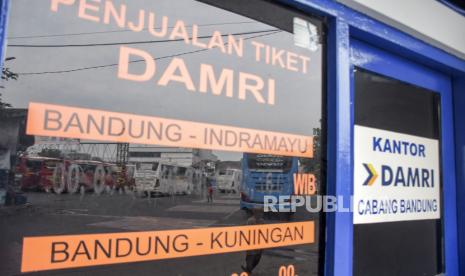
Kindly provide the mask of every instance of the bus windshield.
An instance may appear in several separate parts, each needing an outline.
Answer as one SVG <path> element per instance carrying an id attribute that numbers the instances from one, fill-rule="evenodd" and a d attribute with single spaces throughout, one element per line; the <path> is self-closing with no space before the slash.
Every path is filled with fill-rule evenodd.
<path id="1" fill-rule="evenodd" d="M 57 165 L 58 161 L 45 161 L 44 164 L 45 167 L 49 169 L 54 169 Z"/>
<path id="2" fill-rule="evenodd" d="M 39 171 L 42 165 L 42 162 L 37 160 L 27 160 L 26 163 L 26 165 L 29 171 Z"/>
<path id="3" fill-rule="evenodd" d="M 269 171 L 278 171 L 286 173 L 291 169 L 292 163 L 292 157 L 277 156 L 273 155 L 261 154 L 249 154 L 248 159 L 248 167 L 250 170 Z"/>

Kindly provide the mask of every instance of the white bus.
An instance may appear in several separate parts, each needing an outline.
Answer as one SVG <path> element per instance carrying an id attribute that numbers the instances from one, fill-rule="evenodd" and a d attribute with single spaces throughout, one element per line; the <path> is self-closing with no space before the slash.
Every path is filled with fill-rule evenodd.
<path id="1" fill-rule="evenodd" d="M 237 169 L 223 169 L 225 170 L 221 170 L 216 173 L 216 182 L 218 190 L 222 193 L 237 193 L 241 182 L 242 174 L 241 170 Z"/>
<path id="2" fill-rule="evenodd" d="M 185 166 L 164 162 L 155 162 L 151 163 L 138 163 L 135 175 L 135 181 L 136 191 L 139 193 L 165 195 L 187 194 L 191 194 L 193 190 L 193 183 L 195 178 L 196 172 L 192 167 Z"/>
<path id="3" fill-rule="evenodd" d="M 135 189 L 139 194 L 151 194 L 156 193 L 159 186 L 159 176 L 157 171 L 158 163 L 137 163 L 134 175 Z"/>

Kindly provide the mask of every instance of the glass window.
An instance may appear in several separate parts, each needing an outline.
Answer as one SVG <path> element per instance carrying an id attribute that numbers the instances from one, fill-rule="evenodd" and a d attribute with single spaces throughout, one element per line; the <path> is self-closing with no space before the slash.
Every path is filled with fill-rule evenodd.
<path id="1" fill-rule="evenodd" d="M 359 180 L 354 187 L 354 205 L 357 211 L 354 215 L 353 275 L 373 275 L 384 273 L 391 275 L 440 275 L 444 271 L 443 219 L 441 219 L 442 205 L 442 184 L 440 166 L 440 127 L 440 95 L 433 91 L 358 68 L 354 72 L 355 89 L 354 114 L 355 132 L 359 142 L 354 144 L 354 150 L 358 150 L 358 164 L 369 161 L 369 165 L 379 173 L 380 180 L 372 186 L 382 185 L 382 189 L 366 191 Z M 438 183 L 427 189 L 418 189 L 420 178 L 412 180 L 413 171 L 429 166 L 436 174 L 427 175 L 422 172 L 422 180 Z M 387 156 L 370 155 L 371 147 L 364 147 L 367 143 L 375 147 L 376 141 L 365 142 L 376 136 L 382 147 Z M 417 158 L 411 149 L 417 142 L 429 153 Z M 423 207 L 422 211 L 415 211 L 413 202 L 428 202 L 435 208 Z M 409 144 L 409 150 L 400 150 L 400 143 Z M 392 168 L 396 176 L 389 180 L 388 171 Z M 404 215 L 410 212 L 415 213 L 416 220 Z M 410 258 L 398 258 L 399 252 Z M 402 168 L 408 168 L 408 172 L 403 173 Z M 385 256 L 382 260 L 374 256 Z M 373 218 L 378 219 L 377 223 L 373 223 Z M 427 203 L 417 204 L 427 207 Z M 375 203 L 379 207 L 375 213 Z M 404 173 L 406 181 L 402 184 Z M 364 216 L 365 221 L 360 220 Z M 399 267 L 404 268 L 400 272 Z"/>
<path id="2" fill-rule="evenodd" d="M 291 166 L 292 166 L 293 158 L 291 157 L 278 156 L 258 154 L 252 154 L 248 156 L 248 167 L 253 170 L 267 170 L 286 171 L 290 170 Z"/>
<path id="3" fill-rule="evenodd" d="M 310 211 L 303 205 L 291 210 L 291 198 L 302 196 L 308 199 L 324 194 L 324 177 L 321 159 L 325 150 L 324 95 L 323 91 L 324 27 L 321 20 L 267 1 L 122 0 L 118 1 L 70 0 L 12 1 L 8 38 L 9 43 L 0 99 L 0 191 L 6 191 L 5 202 L 10 205 L 28 202 L 28 208 L 19 208 L 12 214 L 0 213 L 0 248 L 6 262 L 0 269 L 1 276 L 34 271 L 64 275 L 76 273 L 95 275 L 242 275 L 246 272 L 282 276 L 323 274 L 325 224 L 320 211 Z M 29 168 L 37 168 L 32 174 Z"/>
<path id="4" fill-rule="evenodd" d="M 161 155 L 161 153 L 157 152 L 129 152 L 129 156 L 132 157 L 149 157 L 147 158 L 154 157 L 160 157 Z"/>

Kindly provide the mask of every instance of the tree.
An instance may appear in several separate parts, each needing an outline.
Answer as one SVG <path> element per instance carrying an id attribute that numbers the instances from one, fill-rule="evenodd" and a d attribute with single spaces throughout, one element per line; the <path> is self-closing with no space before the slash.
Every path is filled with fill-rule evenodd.
<path id="1" fill-rule="evenodd" d="M 19 76 L 18 75 L 18 74 L 11 71 L 8 67 L 4 67 L 2 70 L 2 74 L 1 79 L 4 81 L 13 80 L 17 80 Z M 11 104 L 3 102 L 2 97 L 1 99 L 2 94 L 0 92 L 0 109 L 5 109 L 3 108 L 11 107 Z M 9 57 L 4 60 L 7 61 L 13 60 L 16 58 L 14 57 Z M 0 88 L 4 88 L 4 86 L 0 86 Z"/>
<path id="2" fill-rule="evenodd" d="M 39 156 L 45 157 L 56 158 L 60 158 L 62 157 L 62 153 L 61 150 L 57 149 L 44 148 L 41 152 L 38 153 Z"/>

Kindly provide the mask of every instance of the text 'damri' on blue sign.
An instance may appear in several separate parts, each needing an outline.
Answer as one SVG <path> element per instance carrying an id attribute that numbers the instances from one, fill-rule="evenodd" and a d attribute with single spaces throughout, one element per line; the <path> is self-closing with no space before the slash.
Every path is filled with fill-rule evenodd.
<path id="1" fill-rule="evenodd" d="M 440 219 L 439 144 L 438 140 L 372 128 L 355 125 L 354 130 L 354 197 L 353 202 L 354 224 L 359 224 L 430 219 Z"/>

